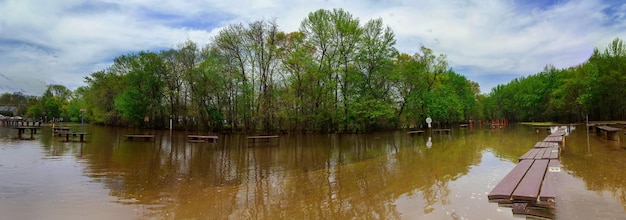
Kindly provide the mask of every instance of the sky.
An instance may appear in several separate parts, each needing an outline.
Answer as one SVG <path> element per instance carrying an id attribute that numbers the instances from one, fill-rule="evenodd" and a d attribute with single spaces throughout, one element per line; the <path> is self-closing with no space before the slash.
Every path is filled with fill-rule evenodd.
<path id="1" fill-rule="evenodd" d="M 159 0 L 0 0 L 0 93 L 20 92 L 30 95 L 42 95 L 47 85 L 60 84 L 72 90 L 85 85 L 84 78 L 111 65 L 115 57 L 140 51 L 157 51 L 176 47 L 189 39 L 202 47 L 225 26 L 240 23 L 246 25 L 254 21 L 275 19 L 281 32 L 299 31 L 301 21 L 310 13 L 320 9 L 342 8 L 364 23 L 371 19 L 382 18 L 384 24 L 392 28 L 396 36 L 396 47 L 401 53 L 416 54 L 421 46 L 431 48 L 435 54 L 446 54 L 450 69 L 480 84 L 482 93 L 487 93 L 498 84 L 506 84 L 513 79 L 538 73 L 547 65 L 564 68 L 584 63 L 596 48 L 602 50 L 615 38 L 626 39 L 626 2 L 615 0 L 371 0 L 362 1 L 336 0 L 277 1 L 273 0 L 195 0 L 181 1 Z"/>

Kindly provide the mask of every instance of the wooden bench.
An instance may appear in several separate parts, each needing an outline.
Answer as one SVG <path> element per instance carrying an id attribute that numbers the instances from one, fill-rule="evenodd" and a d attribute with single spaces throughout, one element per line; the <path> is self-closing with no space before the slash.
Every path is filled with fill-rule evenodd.
<path id="1" fill-rule="evenodd" d="M 126 139 L 130 141 L 134 140 L 134 138 L 143 138 L 144 141 L 153 141 L 154 139 L 154 135 L 146 134 L 133 134 L 129 135 L 125 135 Z"/>
<path id="2" fill-rule="evenodd" d="M 525 203 L 531 206 L 536 206 L 550 208 L 554 208 L 556 195 L 556 190 L 555 185 L 556 179 L 555 172 L 560 172 L 561 163 L 557 160 L 543 160 L 522 160 L 500 181 L 488 195 L 489 201 L 496 201 L 500 203 Z"/>
<path id="3" fill-rule="evenodd" d="M 247 138 L 248 140 L 252 140 L 252 142 L 256 142 L 256 140 L 265 140 L 267 142 L 271 141 L 271 139 L 277 138 L 280 136 L 272 135 L 261 135 L 259 136 L 248 136 Z"/>
<path id="4" fill-rule="evenodd" d="M 58 132 L 57 134 L 60 136 L 65 135 L 66 138 L 65 139 L 66 142 L 69 142 L 70 135 L 74 137 L 80 136 L 79 137 L 80 142 L 84 142 L 84 136 L 90 134 L 86 132 Z"/>
<path id="5" fill-rule="evenodd" d="M 596 133 L 599 135 L 603 135 L 601 134 L 606 133 L 607 140 L 614 140 L 618 141 L 620 140 L 618 131 L 619 131 L 622 129 L 609 126 L 596 126 Z"/>
<path id="6" fill-rule="evenodd" d="M 217 142 L 218 138 L 218 136 L 212 136 L 194 135 L 188 135 L 187 138 L 189 142 L 206 142 L 210 140 L 214 143 Z"/>
<path id="7" fill-rule="evenodd" d="M 415 134 L 419 135 L 425 132 L 426 131 L 421 130 L 417 130 L 415 131 L 411 131 L 405 132 L 410 135 Z"/>

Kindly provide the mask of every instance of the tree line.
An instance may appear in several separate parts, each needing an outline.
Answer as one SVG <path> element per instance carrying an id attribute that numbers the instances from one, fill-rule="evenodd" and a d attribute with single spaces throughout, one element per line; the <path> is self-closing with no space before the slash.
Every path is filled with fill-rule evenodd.
<path id="1" fill-rule="evenodd" d="M 525 77 L 518 78 L 506 84 L 494 87 L 484 101 L 492 116 L 506 118 L 519 121 L 551 121 L 564 123 L 585 121 L 587 117 L 591 120 L 626 120 L 626 65 L 626 46 L 621 39 L 616 38 L 603 50 L 595 48 L 589 59 L 580 65 L 562 69 L 558 69 L 550 65 L 546 66 L 542 72 Z"/>
<path id="2" fill-rule="evenodd" d="M 419 126 L 427 116 L 441 122 L 454 122 L 482 116 L 476 100 L 479 93 L 478 84 L 468 80 L 448 67 L 446 56 L 436 54 L 430 49 L 422 46 L 419 52 L 412 55 L 397 52 L 394 32 L 379 19 L 374 19 L 363 22 L 341 9 L 312 11 L 302 22 L 298 31 L 288 33 L 281 31 L 275 21 L 260 20 L 246 24 L 233 24 L 222 29 L 206 46 L 199 48 L 195 42 L 187 41 L 174 48 L 155 52 L 145 51 L 117 56 L 108 68 L 85 77 L 85 85 L 72 92 L 60 85 L 51 85 L 35 104 L 30 106 L 26 115 L 33 118 L 62 118 L 73 121 L 80 117 L 80 109 L 86 109 L 85 116 L 92 123 L 111 125 L 128 125 L 149 128 L 166 128 L 171 118 L 176 128 L 224 131 L 259 131 L 268 132 L 285 131 L 308 132 L 361 132 Z"/>
<path id="3" fill-rule="evenodd" d="M 586 115 L 595 120 L 626 119 L 626 103 L 623 98 L 626 83 L 624 71 L 626 51 L 621 40 L 617 39 L 603 51 L 596 49 L 587 62 L 574 67 L 559 69 L 549 66 L 537 74 L 519 78 L 494 88 L 487 95 L 480 94 L 479 85 L 448 67 L 447 57 L 421 45 L 419 52 L 412 55 L 400 52 L 395 47 L 395 35 L 389 27 L 384 25 L 382 19 L 374 19 L 363 22 L 342 9 L 322 10 L 312 12 L 303 20 L 298 31 L 288 33 L 280 31 L 275 21 L 260 20 L 246 24 L 233 24 L 222 29 L 206 46 L 200 47 L 194 42 L 188 41 L 168 50 L 139 52 L 117 56 L 109 67 L 85 77 L 85 85 L 72 92 L 61 85 L 50 85 L 41 97 L 28 97 L 27 107 L 20 110 L 30 118 L 61 118 L 78 122 L 84 108 L 86 121 L 97 124 L 151 128 L 167 128 L 171 119 L 176 129 L 212 130 L 222 132 L 242 131 L 251 132 L 367 132 L 386 129 L 412 128 L 422 125 L 426 117 L 431 117 L 439 124 L 484 119 L 509 119 L 513 121 L 547 121 L 570 122 L 581 121 Z"/>

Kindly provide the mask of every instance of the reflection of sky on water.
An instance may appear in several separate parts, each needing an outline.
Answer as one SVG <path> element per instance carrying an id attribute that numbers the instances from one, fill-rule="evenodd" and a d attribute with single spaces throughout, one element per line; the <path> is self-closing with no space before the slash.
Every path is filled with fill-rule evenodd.
<path id="1" fill-rule="evenodd" d="M 537 135 L 532 127 L 514 126 L 493 131 L 489 129 L 456 129 L 450 134 L 431 136 L 432 147 L 427 147 L 428 135 L 410 136 L 403 132 L 388 132 L 359 135 L 284 135 L 274 144 L 248 144 L 242 135 L 220 136 L 220 142 L 213 144 L 187 143 L 185 133 L 157 132 L 156 142 L 128 142 L 118 137 L 138 131 L 95 127 L 90 128 L 94 135 L 84 144 L 63 142 L 43 132 L 33 141 L 21 141 L 10 138 L 16 131 L 0 128 L 0 134 L 8 134 L 0 143 L 0 213 L 15 208 L 49 206 L 33 212 L 13 212 L 12 217 L 18 218 L 44 215 L 53 213 L 71 219 L 88 211 L 93 212 L 92 217 L 111 216 L 156 218 L 166 215 L 175 215 L 181 218 L 359 218 L 446 219 L 452 218 L 481 219 L 512 219 L 511 210 L 487 201 L 487 193 L 517 164 L 517 158 L 546 136 L 545 131 Z M 593 156 L 587 156 L 588 147 L 586 132 L 572 132 L 562 155 L 567 184 L 561 201 L 556 206 L 574 213 L 582 211 L 572 205 L 583 206 L 611 214 L 584 214 L 591 217 L 624 216 L 624 209 L 612 209 L 624 206 L 626 183 L 621 174 L 625 167 L 626 149 L 623 142 L 609 142 L 592 134 L 590 139 Z M 557 217 L 570 217 L 576 214 L 558 212 Z"/>

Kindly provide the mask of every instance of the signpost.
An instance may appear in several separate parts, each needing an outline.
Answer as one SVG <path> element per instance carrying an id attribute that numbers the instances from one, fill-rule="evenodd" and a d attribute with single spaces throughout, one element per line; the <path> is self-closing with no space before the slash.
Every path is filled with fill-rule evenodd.
<path id="1" fill-rule="evenodd" d="M 84 133 L 84 115 L 85 109 L 83 108 L 80 109 L 81 115 L 81 132 Z"/>
<path id="2" fill-rule="evenodd" d="M 430 148 L 432 147 L 432 140 L 431 138 L 432 134 L 432 130 L 430 130 L 430 134 L 428 140 L 426 144 L 427 147 Z M 432 124 L 432 119 L 429 117 L 428 116 L 425 120 L 428 125 L 429 130 L 432 127 L 431 122 Z"/>

